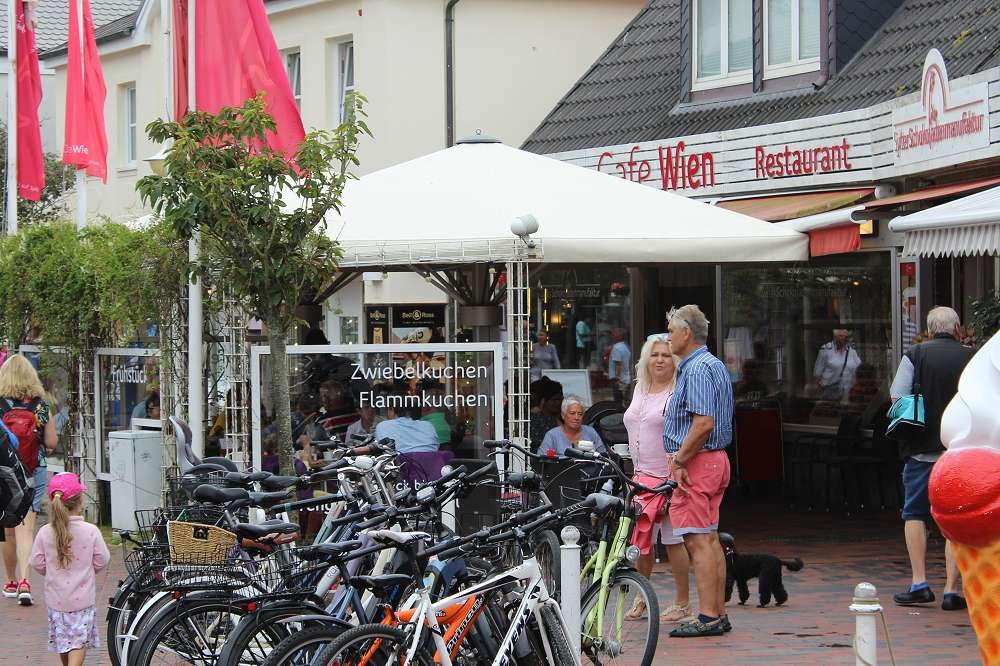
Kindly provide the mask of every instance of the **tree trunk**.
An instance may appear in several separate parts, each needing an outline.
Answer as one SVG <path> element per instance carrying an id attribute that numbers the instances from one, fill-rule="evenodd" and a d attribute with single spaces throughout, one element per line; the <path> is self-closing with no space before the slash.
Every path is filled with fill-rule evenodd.
<path id="1" fill-rule="evenodd" d="M 280 473 L 285 474 L 294 474 L 292 433 L 290 415 L 290 394 L 288 361 L 284 329 L 278 317 L 271 317 L 265 322 L 268 328 L 271 363 L 271 387 L 277 438 L 277 452 L 279 459 Z"/>

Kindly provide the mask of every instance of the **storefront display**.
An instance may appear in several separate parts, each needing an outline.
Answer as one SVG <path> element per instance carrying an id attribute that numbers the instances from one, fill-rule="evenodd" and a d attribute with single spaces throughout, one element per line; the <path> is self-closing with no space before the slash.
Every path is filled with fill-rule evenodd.
<path id="1" fill-rule="evenodd" d="M 722 273 L 724 359 L 732 377 L 737 401 L 771 399 L 781 402 L 784 422 L 835 427 L 845 414 L 861 414 L 868 423 L 888 398 L 887 393 L 896 365 L 892 341 L 891 252 L 865 252 L 826 257 L 792 267 L 758 268 L 724 267 Z"/>
<path id="2" fill-rule="evenodd" d="M 108 446 L 109 432 L 132 429 L 134 418 L 147 418 L 146 399 L 159 391 L 159 374 L 158 351 L 146 349 L 109 349 L 98 351 L 97 357 L 99 414 L 98 418 L 101 449 L 98 478 L 110 480 L 110 464 Z"/>

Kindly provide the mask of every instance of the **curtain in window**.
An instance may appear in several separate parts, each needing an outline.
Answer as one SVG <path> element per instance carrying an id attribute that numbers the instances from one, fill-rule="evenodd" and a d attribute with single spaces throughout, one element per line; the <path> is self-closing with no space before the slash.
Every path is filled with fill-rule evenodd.
<path id="1" fill-rule="evenodd" d="M 721 20 L 721 0 L 697 0 L 697 41 L 698 45 L 697 60 L 697 77 L 717 76 L 721 74 L 721 33 L 722 29 Z"/>
<path id="2" fill-rule="evenodd" d="M 770 66 L 790 63 L 793 57 L 792 50 L 792 0 L 768 0 L 767 10 L 767 34 L 768 54 L 767 61 Z"/>
<path id="3" fill-rule="evenodd" d="M 806 59 L 819 57 L 820 33 L 819 6 L 818 0 L 798 0 L 799 6 L 799 59 Z"/>
<path id="4" fill-rule="evenodd" d="M 753 50 L 753 42 L 752 35 L 753 31 L 752 4 L 751 0 L 728 0 L 728 71 L 731 73 L 750 70 L 752 66 Z"/>

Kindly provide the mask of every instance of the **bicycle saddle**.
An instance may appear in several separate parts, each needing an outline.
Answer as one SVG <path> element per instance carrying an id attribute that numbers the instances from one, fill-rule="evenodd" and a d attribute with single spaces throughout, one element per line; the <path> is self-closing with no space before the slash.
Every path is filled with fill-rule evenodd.
<path id="1" fill-rule="evenodd" d="M 380 594 L 384 593 L 393 588 L 399 586 L 405 586 L 412 582 L 412 577 L 404 574 L 384 574 L 386 575 L 368 576 L 356 576 L 350 579 L 350 584 L 362 590 L 369 590 L 375 593 Z"/>
<path id="2" fill-rule="evenodd" d="M 193 496 L 196 501 L 214 504 L 227 504 L 234 501 L 248 499 L 249 495 L 248 491 L 242 488 L 224 488 L 207 484 L 203 484 L 196 488 Z"/>
<path id="3" fill-rule="evenodd" d="M 261 471 L 249 473 L 239 472 L 230 472 L 225 475 L 225 481 L 234 486 L 244 486 L 261 481 L 269 477 L 270 473 Z"/>
<path id="4" fill-rule="evenodd" d="M 305 547 L 298 549 L 297 554 L 303 560 L 310 561 L 326 557 L 333 557 L 340 556 L 355 550 L 362 546 L 362 542 L 358 540 L 324 543 Z"/>
<path id="5" fill-rule="evenodd" d="M 384 545 L 406 545 L 428 540 L 432 537 L 426 532 L 398 532 L 391 530 L 376 530 L 368 533 L 368 536 L 373 540 Z"/>
<path id="6" fill-rule="evenodd" d="M 251 505 L 258 508 L 269 509 L 288 500 L 290 494 L 286 491 L 280 491 L 278 492 L 250 492 L 249 497 Z"/>
<path id="7" fill-rule="evenodd" d="M 593 509 L 595 513 L 602 516 L 614 511 L 618 511 L 623 507 L 624 503 L 621 498 L 601 493 L 592 493 L 585 498 L 584 502 L 584 506 Z"/>
<path id="8" fill-rule="evenodd" d="M 271 534 L 293 534 L 299 531 L 299 525 L 292 523 L 279 522 L 277 523 L 268 523 L 260 524 L 240 523 L 235 526 L 235 532 L 241 538 L 253 540 L 259 540 Z"/>
<path id="9" fill-rule="evenodd" d="M 510 485 L 516 488 L 532 491 L 537 491 L 541 486 L 541 480 L 538 474 L 533 471 L 511 473 L 508 477 Z"/>
<path id="10" fill-rule="evenodd" d="M 266 491 L 273 491 L 284 490 L 295 486 L 299 481 L 299 477 L 295 476 L 280 476 L 272 475 L 260 480 L 261 488 Z"/>

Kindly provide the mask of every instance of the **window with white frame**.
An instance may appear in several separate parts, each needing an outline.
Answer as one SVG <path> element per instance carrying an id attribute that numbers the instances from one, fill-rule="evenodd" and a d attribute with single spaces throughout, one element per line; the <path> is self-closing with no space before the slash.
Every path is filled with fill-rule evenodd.
<path id="1" fill-rule="evenodd" d="M 753 37 L 752 0 L 692 0 L 693 48 L 693 90 L 714 88 L 752 82 Z"/>
<path id="2" fill-rule="evenodd" d="M 764 5 L 764 55 L 765 59 L 764 78 L 772 78 L 815 71 L 820 68 L 820 0 L 765 0 Z"/>
<path id="3" fill-rule="evenodd" d="M 286 66 L 289 80 L 296 106 L 301 110 L 301 52 L 298 50 L 285 53 Z"/>
<path id="4" fill-rule="evenodd" d="M 339 112 L 338 120 L 343 122 L 344 114 L 344 107 L 347 96 L 355 90 L 354 57 L 354 45 L 353 41 L 347 41 L 339 44 L 337 49 L 338 55 L 338 94 L 337 99 Z"/>
<path id="5" fill-rule="evenodd" d="M 136 87 L 135 83 L 131 82 L 120 87 L 121 111 L 121 144 L 122 164 L 124 168 L 134 168 L 137 162 L 137 128 Z"/>

